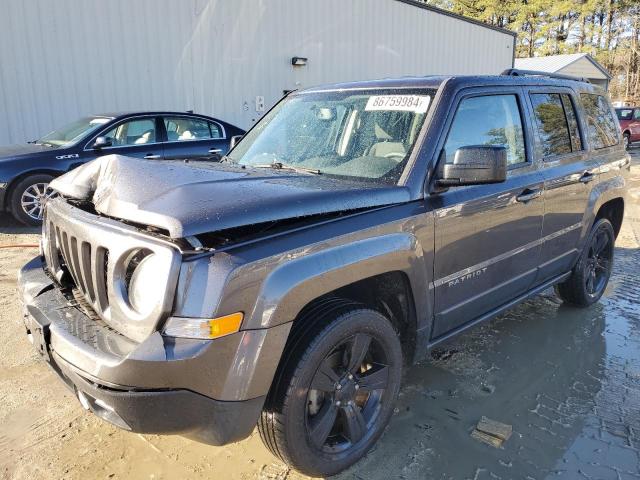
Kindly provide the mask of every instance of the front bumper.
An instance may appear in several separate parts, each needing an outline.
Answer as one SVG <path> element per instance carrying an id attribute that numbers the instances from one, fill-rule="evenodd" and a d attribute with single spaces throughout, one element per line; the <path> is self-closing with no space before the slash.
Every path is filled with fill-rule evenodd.
<path id="1" fill-rule="evenodd" d="M 142 343 L 133 342 L 99 321 L 91 319 L 69 300 L 45 273 L 41 258 L 37 257 L 22 268 L 19 275 L 19 288 L 25 308 L 24 321 L 27 334 L 38 351 L 65 383 L 78 397 L 83 406 L 102 418 L 124 429 L 142 433 L 180 434 L 209 444 L 220 445 L 240 440 L 251 434 L 260 413 L 290 327 L 242 332 L 215 340 L 205 340 L 170 338 L 155 333 Z"/>

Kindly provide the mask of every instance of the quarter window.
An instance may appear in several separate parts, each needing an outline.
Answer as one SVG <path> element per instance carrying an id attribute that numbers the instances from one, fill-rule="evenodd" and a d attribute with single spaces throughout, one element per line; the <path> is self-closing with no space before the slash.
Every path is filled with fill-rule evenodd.
<path id="1" fill-rule="evenodd" d="M 547 157 L 569 153 L 572 151 L 571 139 L 562 101 L 559 94 L 531 94 L 531 98 L 533 106 L 542 148 L 543 156 Z"/>
<path id="2" fill-rule="evenodd" d="M 487 145 L 504 146 L 507 150 L 507 160 L 509 165 L 519 164 L 526 161 L 524 137 L 520 109 L 515 95 L 488 95 L 468 98 L 462 100 L 456 112 L 445 146 L 446 162 L 453 163 L 456 151 L 461 147 L 477 145 Z"/>
<path id="3" fill-rule="evenodd" d="M 608 102 L 603 96 L 592 94 L 581 94 L 581 99 L 585 110 L 588 129 L 588 134 L 589 140 L 595 150 L 615 145 L 619 142 L 618 131 L 618 125 L 614 117 Z"/>
<path id="4" fill-rule="evenodd" d="M 129 121 L 122 123 L 115 127 L 104 135 L 107 139 L 111 140 L 112 146 L 121 146 L 145 144 L 156 142 L 155 118 L 143 118 Z"/>
<path id="5" fill-rule="evenodd" d="M 571 138 L 572 150 L 574 151 L 578 151 L 582 150 L 582 144 L 575 109 L 571 97 L 567 94 L 561 94 L 561 98 L 566 116 L 570 134 Z"/>
<path id="6" fill-rule="evenodd" d="M 164 122 L 167 133 L 167 141 L 183 141 L 209 139 L 215 139 L 222 138 L 222 133 L 220 127 L 216 124 L 199 119 L 184 117 L 165 117 Z"/>

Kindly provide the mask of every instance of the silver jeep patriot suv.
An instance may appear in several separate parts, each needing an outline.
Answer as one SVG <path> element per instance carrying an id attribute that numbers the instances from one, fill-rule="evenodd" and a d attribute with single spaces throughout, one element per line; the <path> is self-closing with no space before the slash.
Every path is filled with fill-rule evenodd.
<path id="1" fill-rule="evenodd" d="M 378 440 L 391 416 L 400 387 L 402 368 L 423 357 L 433 346 L 553 285 L 566 303 L 585 308 L 599 300 L 611 275 L 615 238 L 621 227 L 630 161 L 612 108 L 604 92 L 583 81 L 510 70 L 499 76 L 406 78 L 325 86 L 291 93 L 266 114 L 221 161 L 155 161 L 113 155 L 100 158 L 50 182 L 56 193 L 45 206 L 41 254 L 22 268 L 19 281 L 28 338 L 86 408 L 105 420 L 133 432 L 178 434 L 217 446 L 245 438 L 257 426 L 268 449 L 295 468 L 310 475 L 332 475 L 355 463 Z"/>

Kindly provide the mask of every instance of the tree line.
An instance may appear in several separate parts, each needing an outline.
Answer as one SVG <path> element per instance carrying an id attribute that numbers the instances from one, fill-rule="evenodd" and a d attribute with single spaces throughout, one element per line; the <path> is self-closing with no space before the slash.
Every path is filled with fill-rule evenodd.
<path id="1" fill-rule="evenodd" d="M 612 77 L 609 90 L 613 99 L 640 103 L 640 0 L 422 0 L 426 3 L 493 25 L 515 31 L 518 35 L 516 43 L 516 56 L 520 58 L 527 57 L 574 53 L 589 53 L 609 71 Z"/>

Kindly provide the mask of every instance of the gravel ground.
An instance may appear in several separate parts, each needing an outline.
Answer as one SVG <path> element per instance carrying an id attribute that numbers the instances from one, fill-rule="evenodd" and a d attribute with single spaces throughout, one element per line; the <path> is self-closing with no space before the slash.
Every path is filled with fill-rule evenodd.
<path id="1" fill-rule="evenodd" d="M 397 478 L 478 479 L 519 478 L 640 479 L 640 277 L 640 148 L 634 152 L 632 203 L 616 245 L 616 264 L 611 283 L 601 302 L 588 310 L 576 310 L 562 306 L 550 291 L 521 305 L 497 319 L 462 336 L 437 352 L 436 359 L 407 370 L 398 407 L 386 434 L 368 456 L 338 478 L 377 479 Z M 297 479 L 302 478 L 269 455 L 255 433 L 245 441 L 225 447 L 211 447 L 177 437 L 132 434 L 117 429 L 85 412 L 76 400 L 33 351 L 23 332 L 15 289 L 15 271 L 38 250 L 29 247 L 0 249 L 0 426 L 0 477 L 25 479 L 152 478 Z M 482 415 L 513 426 L 513 436 L 499 449 L 471 439 L 470 433 Z M 4 218 L 0 218 L 0 245 L 37 243 L 38 231 L 25 229 Z"/>

